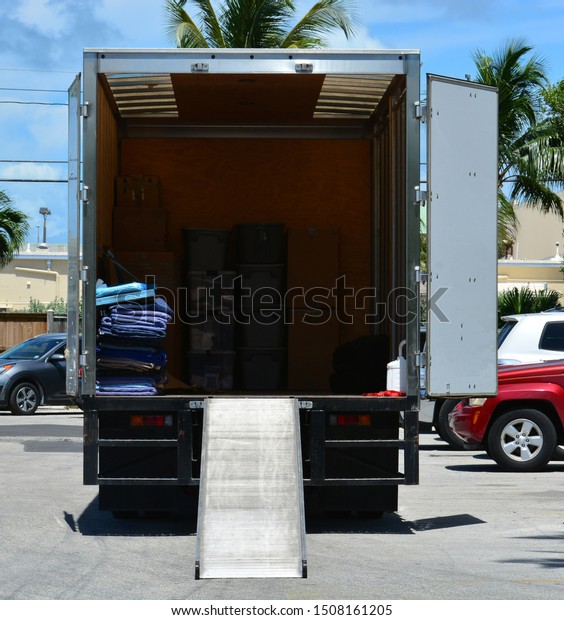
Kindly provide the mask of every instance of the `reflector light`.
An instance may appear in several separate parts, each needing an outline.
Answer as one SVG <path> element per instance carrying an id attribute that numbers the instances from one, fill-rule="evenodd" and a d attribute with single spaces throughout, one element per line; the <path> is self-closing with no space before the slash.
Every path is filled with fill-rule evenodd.
<path id="1" fill-rule="evenodd" d="M 142 415 L 130 415 L 130 425 L 135 427 L 148 426 L 158 427 L 167 426 L 172 426 L 172 415 Z"/>
<path id="2" fill-rule="evenodd" d="M 330 416 L 329 421 L 330 425 L 335 426 L 371 426 L 371 418 L 369 414 L 339 414 Z"/>

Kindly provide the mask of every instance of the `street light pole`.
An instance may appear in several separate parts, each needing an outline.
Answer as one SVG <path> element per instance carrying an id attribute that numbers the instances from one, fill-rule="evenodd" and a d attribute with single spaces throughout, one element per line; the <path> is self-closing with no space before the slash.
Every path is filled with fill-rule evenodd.
<path id="1" fill-rule="evenodd" d="M 47 215 L 51 215 L 51 211 L 47 208 L 43 207 L 39 209 L 40 216 L 42 214 L 44 219 L 43 228 L 43 243 L 38 245 L 39 248 L 46 249 L 47 245 L 46 238 L 47 240 Z"/>

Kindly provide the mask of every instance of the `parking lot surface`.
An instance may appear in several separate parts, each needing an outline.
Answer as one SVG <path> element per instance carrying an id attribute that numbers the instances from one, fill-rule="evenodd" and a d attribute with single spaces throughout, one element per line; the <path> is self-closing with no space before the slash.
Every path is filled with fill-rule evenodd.
<path id="1" fill-rule="evenodd" d="M 97 487 L 82 485 L 82 417 L 79 411 L 60 410 L 22 418 L 0 413 L 0 563 L 0 599 L 108 600 L 273 600 L 460 600 L 562 600 L 564 596 L 564 463 L 554 462 L 544 472 L 529 474 L 504 473 L 482 452 L 454 452 L 434 434 L 421 434 L 420 485 L 399 488 L 399 510 L 378 520 L 348 514 L 307 517 L 308 579 L 194 580 L 194 568 L 196 519 L 194 515 L 176 515 L 166 518 L 115 519 L 111 514 L 97 511 Z"/>

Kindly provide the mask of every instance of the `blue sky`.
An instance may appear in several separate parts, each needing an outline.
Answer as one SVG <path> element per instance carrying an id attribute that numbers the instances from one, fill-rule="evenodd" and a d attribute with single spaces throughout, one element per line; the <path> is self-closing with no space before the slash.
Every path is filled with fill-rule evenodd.
<path id="1" fill-rule="evenodd" d="M 164 35 L 164 0 L 1 0 L 0 5 L 0 160 L 67 160 L 67 109 L 65 92 L 76 73 L 81 72 L 82 50 L 86 47 L 124 47 L 147 48 L 170 47 L 171 43 Z M 476 0 L 469 2 L 453 0 L 357 0 L 360 23 L 357 37 L 348 42 L 339 35 L 330 40 L 332 48 L 353 48 L 420 49 L 423 63 L 422 71 L 462 78 L 467 74 L 475 75 L 472 53 L 477 49 L 492 53 L 510 37 L 524 37 L 545 61 L 549 78 L 554 83 L 564 78 L 564 0 Z M 38 232 L 42 235 L 41 207 L 48 207 L 53 214 L 48 218 L 47 235 L 49 243 L 64 243 L 66 239 L 67 188 L 65 183 L 19 183 L 0 180 L 0 187 L 12 197 L 16 206 L 30 215 L 32 232 L 29 241 L 36 243 Z M 0 179 L 66 179 L 66 165 L 51 163 L 0 163 Z M 296 0 L 300 16 L 315 0 Z"/>

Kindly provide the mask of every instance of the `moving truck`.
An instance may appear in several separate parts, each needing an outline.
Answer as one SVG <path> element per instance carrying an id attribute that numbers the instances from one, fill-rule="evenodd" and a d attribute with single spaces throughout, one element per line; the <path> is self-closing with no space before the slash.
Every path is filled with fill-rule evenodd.
<path id="1" fill-rule="evenodd" d="M 497 92 L 480 84 L 428 75 L 423 96 L 420 81 L 421 54 L 416 50 L 182 49 L 154 50 L 86 49 L 83 72 L 70 87 L 68 370 L 67 389 L 84 412 L 84 482 L 99 486 L 99 507 L 118 515 L 183 508 L 194 501 L 207 467 L 216 454 L 206 422 L 212 403 L 227 421 L 227 434 L 244 442 L 247 462 L 257 469 L 262 436 L 244 413 L 258 403 L 258 410 L 273 411 L 284 402 L 295 412 L 299 480 L 306 508 L 379 513 L 397 510 L 398 486 L 418 484 L 418 422 L 420 365 L 426 364 L 427 394 L 440 397 L 496 394 L 496 317 Z M 125 370 L 113 373 L 102 363 L 116 306 L 141 311 L 158 297 L 172 313 L 158 347 L 167 354 L 154 395 L 128 388 Z M 423 207 L 428 208 L 429 277 L 420 270 L 420 241 Z M 427 297 L 426 359 L 420 341 L 422 291 Z M 139 343 L 117 338 L 127 352 Z M 127 294 L 128 284 L 144 285 Z"/>

